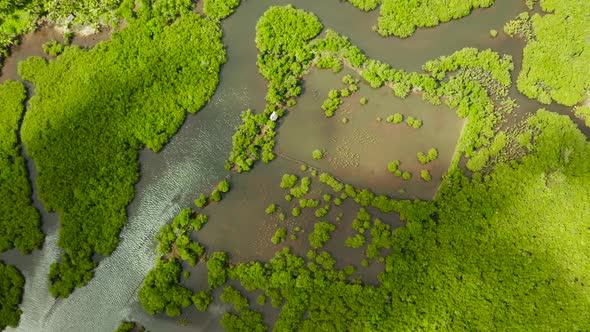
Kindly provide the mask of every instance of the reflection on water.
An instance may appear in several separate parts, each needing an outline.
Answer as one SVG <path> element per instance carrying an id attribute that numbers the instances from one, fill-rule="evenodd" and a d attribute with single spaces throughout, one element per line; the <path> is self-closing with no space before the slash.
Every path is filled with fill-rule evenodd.
<path id="1" fill-rule="evenodd" d="M 207 313 L 200 313 L 192 306 L 179 318 L 168 318 L 163 315 L 153 317 L 141 310 L 136 294 L 146 273 L 153 267 L 156 253 L 153 237 L 157 230 L 183 208 L 189 206 L 198 193 L 210 191 L 211 187 L 227 174 L 223 168 L 223 162 L 229 154 L 233 129 L 240 122 L 239 113 L 247 108 L 263 110 L 266 84 L 256 68 L 255 26 L 258 19 L 269 6 L 292 3 L 298 7 L 315 13 L 327 27 L 347 36 L 370 56 L 391 64 L 395 68 L 418 71 L 423 62 L 465 47 L 492 48 L 504 53 L 520 55 L 522 45 L 519 41 L 501 37 L 490 39 L 487 31 L 492 28 L 501 30 L 502 24 L 526 9 L 521 1 L 499 0 L 489 9 L 479 10 L 474 15 L 430 29 L 419 29 L 413 37 L 405 40 L 394 38 L 383 39 L 370 30 L 376 22 L 377 12 L 363 13 L 350 5 L 334 0 L 299 0 L 295 1 L 275 0 L 245 0 L 231 17 L 224 21 L 224 39 L 228 52 L 228 62 L 222 69 L 220 85 L 211 102 L 198 115 L 188 116 L 185 124 L 167 146 L 158 154 L 148 151 L 140 152 L 142 178 L 136 186 L 136 198 L 128 208 L 129 220 L 121 235 L 120 245 L 112 256 L 103 259 L 96 270 L 95 276 L 86 287 L 77 290 L 66 300 L 53 300 L 47 290 L 47 275 L 49 266 L 60 255 L 57 246 L 57 222 L 55 214 L 43 213 L 44 229 L 47 239 L 42 250 L 27 256 L 17 255 L 13 251 L 0 255 L 1 259 L 20 268 L 27 280 L 22 308 L 21 325 L 13 331 L 113 331 L 123 319 L 138 321 L 151 331 L 215 331 L 220 329 L 219 318 L 227 306 L 215 302 Z M 271 250 L 256 246 L 256 242 L 270 243 L 267 238 L 259 239 L 256 231 L 225 238 L 219 233 L 237 221 L 244 225 L 259 224 L 262 220 L 231 220 L 229 212 L 222 211 L 211 217 L 211 223 L 196 236 L 212 249 L 238 251 L 235 258 L 247 260 L 266 256 Z M 16 79 L 16 62 L 30 55 L 41 55 L 41 44 L 55 37 L 53 32 L 42 30 L 24 41 L 6 61 L 1 80 Z M 265 165 L 258 165 L 253 176 L 243 180 L 236 176 L 235 181 L 245 183 L 265 176 Z M 191 268 L 193 274 L 187 283 L 195 289 L 203 286 L 198 268 Z M 181 318 L 191 322 L 185 328 L 176 323 Z M 30 159 L 28 164 L 34 180 L 36 173 Z M 34 201 L 37 207 L 43 210 L 36 195 L 35 187 Z"/>

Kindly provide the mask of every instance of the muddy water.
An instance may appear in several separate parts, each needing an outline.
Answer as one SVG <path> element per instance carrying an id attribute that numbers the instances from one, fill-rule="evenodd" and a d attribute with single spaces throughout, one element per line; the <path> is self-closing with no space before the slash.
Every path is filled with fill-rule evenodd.
<path id="1" fill-rule="evenodd" d="M 360 89 L 349 97 L 343 97 L 343 103 L 332 118 L 326 118 L 321 106 L 331 88 L 339 90 L 347 87 L 341 80 L 343 76 L 354 73 L 348 69 L 336 74 L 329 70 L 314 69 L 306 76 L 303 86 L 306 93 L 298 100 L 298 104 L 289 111 L 284 124 L 278 131 L 276 151 L 280 153 L 327 171 L 343 181 L 351 184 L 358 188 L 369 188 L 378 193 L 403 198 L 432 199 L 450 164 L 464 121 L 456 116 L 454 112 L 445 106 L 433 106 L 421 100 L 421 95 L 411 94 L 404 100 L 393 96 L 390 88 L 373 89 L 363 81 L 359 84 Z M 400 113 L 406 118 L 410 116 L 423 121 L 422 127 L 418 129 L 411 128 L 404 122 L 396 124 L 386 122 L 386 118 L 395 113 Z M 400 170 L 412 172 L 412 179 L 405 181 L 387 171 L 387 164 L 394 160 L 401 160 Z M 416 156 L 418 152 L 425 152 L 431 148 L 437 148 L 440 157 L 427 165 L 421 165 Z M 323 149 L 327 152 L 322 160 L 314 160 L 311 153 L 315 149 Z M 419 177 L 422 169 L 430 170 L 432 181 L 426 182 Z M 369 100 L 366 105 L 360 105 L 361 96 Z M 349 121 L 345 124 L 341 122 L 345 117 Z M 405 195 L 398 194 L 403 188 Z M 358 75 L 352 76 L 361 79 Z"/>
<path id="2" fill-rule="evenodd" d="M 47 275 L 50 264 L 61 254 L 57 246 L 57 217 L 43 213 L 44 229 L 47 239 L 42 250 L 25 257 L 11 252 L 0 255 L 1 259 L 18 266 L 27 279 L 19 331 L 113 331 L 122 319 L 138 321 L 152 331 L 220 331 L 219 320 L 227 306 L 215 302 L 207 313 L 198 313 L 194 307 L 188 308 L 180 318 L 168 318 L 163 315 L 151 316 L 142 310 L 136 294 L 146 273 L 153 267 L 156 247 L 153 237 L 157 231 L 183 208 L 189 206 L 199 192 L 209 192 L 213 185 L 228 174 L 223 169 L 223 162 L 230 150 L 232 130 L 239 122 L 239 113 L 246 108 L 263 109 L 266 84 L 256 68 L 255 23 L 269 6 L 293 3 L 298 7 L 314 12 L 326 26 L 346 35 L 370 56 L 408 70 L 418 70 L 423 62 L 467 46 L 485 48 L 490 47 L 512 55 L 521 54 L 521 43 L 503 38 L 490 39 L 487 32 L 491 28 L 501 29 L 503 23 L 525 9 L 520 1 L 497 0 L 495 5 L 465 18 L 430 29 L 419 30 L 411 39 L 381 38 L 370 30 L 376 19 L 376 12 L 363 13 L 349 5 L 336 0 L 314 1 L 244 0 L 233 16 L 223 22 L 229 61 L 221 71 L 221 83 L 211 101 L 198 115 L 188 116 L 185 124 L 167 146 L 158 154 L 148 151 L 140 152 L 142 178 L 136 186 L 136 199 L 128 206 L 129 221 L 122 233 L 119 246 L 112 256 L 103 259 L 88 286 L 77 290 L 66 300 L 53 300 L 47 290 Z M 237 184 L 251 185 L 255 188 L 238 188 L 226 197 L 226 202 L 245 210 L 240 213 L 220 208 L 211 212 L 211 222 L 196 237 L 211 248 L 238 252 L 234 259 L 245 260 L 261 258 L 272 252 L 267 236 L 273 229 L 260 228 L 261 203 L 247 191 L 261 195 L 259 187 L 274 185 L 282 167 L 279 160 L 268 166 L 258 165 L 252 174 L 235 180 Z M 42 43 L 54 37 L 48 36 L 38 38 L 33 35 L 15 50 L 4 66 L 2 80 L 16 78 L 16 62 L 30 55 L 40 55 Z M 186 283 L 196 290 L 204 286 L 204 271 L 198 266 Z M 276 318 L 276 310 L 264 308 L 264 313 Z M 33 181 L 37 172 L 29 161 Z M 190 322 L 189 326 L 180 326 L 179 320 Z M 42 205 L 35 196 L 35 204 L 42 210 Z M 305 248 L 294 245 L 295 250 L 303 252 Z M 345 238 L 345 231 L 334 236 Z M 336 254 L 346 252 L 335 247 Z M 285 162 L 284 168 L 296 167 Z M 302 215 L 302 220 L 312 220 Z"/>
<path id="3" fill-rule="evenodd" d="M 4 64 L 1 70 L 0 83 L 9 80 L 20 80 L 18 73 L 18 62 L 19 62 L 31 56 L 41 56 L 47 59 L 53 59 L 54 57 L 46 55 L 43 51 L 42 45 L 52 40 L 56 40 L 62 44 L 64 41 L 63 34 L 52 27 L 44 26 L 34 32 L 26 35 L 22 38 L 22 42 L 11 50 L 11 55 L 5 59 Z M 72 45 L 84 47 L 90 47 L 101 41 L 110 39 L 112 31 L 103 31 L 92 35 L 86 36 L 75 36 L 72 41 Z"/>

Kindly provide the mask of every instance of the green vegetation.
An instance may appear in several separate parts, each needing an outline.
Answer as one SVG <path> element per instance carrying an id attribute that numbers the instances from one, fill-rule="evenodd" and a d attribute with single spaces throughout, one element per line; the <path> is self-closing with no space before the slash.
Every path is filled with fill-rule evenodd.
<path id="1" fill-rule="evenodd" d="M 290 193 L 293 197 L 297 197 L 297 198 L 301 197 L 305 195 L 309 192 L 309 188 L 311 183 L 311 179 L 308 177 L 304 177 L 302 178 L 301 179 L 301 183 L 299 187 L 295 187 L 290 189 Z"/>
<path id="2" fill-rule="evenodd" d="M 214 189 L 211 194 L 210 197 L 210 201 L 218 202 L 221 201 L 222 197 L 221 193 L 218 189 Z"/>
<path id="3" fill-rule="evenodd" d="M 336 179 L 330 175 L 326 173 L 322 173 L 319 178 L 320 182 L 326 184 L 331 187 L 334 191 L 335 192 L 339 192 L 343 190 L 345 185 L 339 182 Z"/>
<path id="4" fill-rule="evenodd" d="M 410 172 L 406 171 L 405 170 L 402 174 L 402 179 L 406 181 L 411 179 L 412 175 Z"/>
<path id="5" fill-rule="evenodd" d="M 315 149 L 312 153 L 312 157 L 317 160 L 323 158 L 324 154 L 321 149 Z"/>
<path id="6" fill-rule="evenodd" d="M 389 123 L 399 124 L 399 123 L 403 122 L 404 118 L 402 114 L 398 113 L 394 113 L 396 114 L 391 115 L 386 118 L 386 121 Z"/>
<path id="7" fill-rule="evenodd" d="M 282 177 L 281 183 L 280 184 L 280 188 L 286 189 L 290 189 L 291 188 L 297 183 L 298 179 L 296 175 L 288 174 L 284 174 Z"/>
<path id="8" fill-rule="evenodd" d="M 81 27 L 86 25 L 90 25 L 95 27 L 113 24 L 116 20 L 115 14 L 120 4 L 127 1 L 115 0 L 85 0 L 73 2 L 65 1 L 39 1 L 42 5 L 42 11 L 46 13 L 48 20 L 62 26 L 66 25 L 68 18 L 72 13 L 75 17 L 68 25 L 74 27 Z"/>
<path id="9" fill-rule="evenodd" d="M 191 299 L 194 304 L 199 311 L 207 311 L 208 307 L 213 300 L 213 298 L 210 291 L 206 290 L 208 291 L 200 291 L 194 294 Z"/>
<path id="10" fill-rule="evenodd" d="M 239 6 L 240 0 L 204 0 L 204 4 L 203 11 L 207 16 L 216 20 L 224 19 L 233 13 L 235 7 Z"/>
<path id="11" fill-rule="evenodd" d="M 358 234 L 353 237 L 350 237 L 345 240 L 345 245 L 348 247 L 355 248 L 359 248 L 365 245 L 366 240 L 364 236 L 360 234 Z"/>
<path id="12" fill-rule="evenodd" d="M 294 207 L 292 210 L 292 214 L 294 217 L 298 217 L 301 213 L 301 209 L 298 207 Z"/>
<path id="13" fill-rule="evenodd" d="M 198 243 L 193 241 L 186 235 L 181 235 L 176 241 L 176 247 L 178 251 L 178 254 L 180 258 L 187 261 L 191 265 L 195 265 L 200 257 L 204 255 L 206 249 Z"/>
<path id="14" fill-rule="evenodd" d="M 21 273 L 12 265 L 7 265 L 0 261 L 0 330 L 4 330 L 4 328 L 8 326 L 15 327 L 18 325 L 22 311 L 18 308 L 21 302 L 25 280 Z"/>
<path id="15" fill-rule="evenodd" d="M 173 258 L 169 260 L 160 259 L 155 268 L 148 273 L 139 292 L 139 296 L 143 309 L 151 314 L 161 313 L 165 311 L 168 316 L 172 317 L 179 316 L 182 308 L 188 307 L 192 302 L 191 300 L 192 292 L 188 289 L 180 285 L 180 276 L 182 269 L 181 265 Z"/>
<path id="16" fill-rule="evenodd" d="M 177 249 L 178 257 L 188 261 L 192 265 L 196 264 L 197 260 L 204 254 L 204 248 L 196 242 L 192 242 L 188 235 L 194 230 L 199 230 L 207 223 L 208 219 L 207 215 L 199 214 L 193 219 L 194 212 L 190 209 L 184 209 L 171 223 L 162 227 L 156 238 L 159 243 L 158 250 L 161 255 L 166 255 L 170 254 L 174 247 Z"/>
<path id="17" fill-rule="evenodd" d="M 271 239 L 271 242 L 276 245 L 282 243 L 286 238 L 287 230 L 284 228 L 279 228 L 275 233 Z"/>
<path id="18" fill-rule="evenodd" d="M 366 97 L 362 97 L 360 100 L 360 104 L 362 105 L 366 105 L 368 101 Z"/>
<path id="19" fill-rule="evenodd" d="M 331 117 L 335 114 L 334 113 L 342 103 L 339 92 L 336 90 L 330 90 L 328 96 L 328 97 L 324 102 L 322 106 L 322 108 L 324 111 L 326 117 Z"/>
<path id="20" fill-rule="evenodd" d="M 319 180 L 341 194 L 340 200 L 351 198 L 362 207 L 351 225 L 358 233 L 345 241 L 348 247 L 367 247 L 361 265 L 366 267 L 378 262 L 385 264 L 376 285 L 367 284 L 360 278 L 348 279 L 355 269 L 349 266 L 342 271 L 334 270 L 335 261 L 328 252 L 311 250 L 305 258 L 292 254 L 288 247 L 280 251 L 267 263 L 249 262 L 230 268 L 226 258 L 222 268 L 224 284 L 227 277 L 238 280 L 247 291 L 262 290 L 273 306 L 281 310 L 273 329 L 280 331 L 310 331 L 483 330 L 587 330 L 588 289 L 584 286 L 590 276 L 587 261 L 590 254 L 586 245 L 590 238 L 584 218 L 590 214 L 587 198 L 590 191 L 590 145 L 568 118 L 541 111 L 520 128 L 516 134 L 497 131 L 502 119 L 502 112 L 494 110 L 494 102 L 506 102 L 512 64 L 510 57 L 501 58 L 494 52 L 465 49 L 427 64 L 423 67 L 429 74 L 405 73 L 373 60 L 368 60 L 344 39 L 327 31 L 327 38 L 314 40 L 309 46 L 317 52 L 333 52 L 347 59 L 372 86 L 393 85 L 395 94 L 403 95 L 412 90 L 421 91 L 424 98 L 432 103 L 443 102 L 468 119 L 458 146 L 454 165 L 444 179 L 438 194 L 432 202 L 397 200 L 346 184 L 323 172 Z M 241 314 L 225 313 L 221 325 L 230 330 L 265 331 L 262 316 L 243 305 Z M 297 86 L 299 77 L 286 69 L 294 63 L 301 65 L 294 50 L 281 49 L 267 60 L 262 53 L 259 62 L 273 63 L 274 74 L 289 78 L 284 86 Z M 299 31 L 306 17 L 299 12 L 285 6 L 287 14 L 274 12 L 274 22 L 281 30 L 289 23 L 292 31 Z M 317 223 L 308 238 L 313 248 L 322 248 L 337 226 L 323 221 Z M 464 154 L 473 165 L 486 151 L 491 157 L 482 163 L 487 173 L 474 173 L 469 179 L 457 165 L 457 158 Z M 496 160 L 491 164 L 492 156 L 512 146 L 514 137 L 529 147 L 520 157 L 508 161 Z M 367 211 L 370 206 L 384 213 L 396 212 L 406 225 L 393 230 L 391 225 L 371 216 Z M 288 188 L 295 197 L 307 195 L 311 181 L 303 178 L 300 187 L 295 187 L 297 179 Z M 300 42 L 300 59 L 307 59 L 308 44 Z M 412 175 L 401 170 L 398 163 L 392 170 L 408 180 Z M 293 72 L 300 72 L 295 64 Z M 428 160 L 428 152 L 422 158 Z"/>
<path id="21" fill-rule="evenodd" d="M 199 208 L 203 208 L 207 203 L 207 197 L 203 194 L 201 193 L 198 199 L 195 200 L 195 205 Z"/>
<path id="22" fill-rule="evenodd" d="M 385 263 L 385 271 L 379 274 L 379 284 L 375 286 L 345 280 L 355 269 L 333 270 L 333 258 L 327 253 L 310 251 L 305 259 L 292 254 L 288 248 L 281 250 L 267 263 L 250 262 L 238 265 L 230 274 L 248 290 L 262 289 L 276 307 L 283 306 L 274 328 L 278 330 L 359 330 L 392 331 L 397 329 L 418 330 L 427 326 L 432 329 L 455 330 L 469 329 L 493 330 L 533 329 L 538 325 L 558 330 L 586 329 L 589 323 L 585 320 L 588 290 L 582 285 L 590 276 L 587 266 L 588 251 L 585 245 L 590 236 L 585 230 L 584 217 L 590 213 L 590 207 L 584 203 L 590 188 L 590 168 L 586 161 L 590 156 L 590 144 L 568 118 L 542 111 L 528 121 L 527 126 L 534 129 L 534 152 L 517 161 L 496 164 L 493 176 L 468 179 L 460 169 L 454 169 L 445 180 L 438 195 L 427 213 L 417 212 L 425 206 L 413 205 L 413 213 L 405 213 L 406 226 L 392 231 L 391 226 L 377 219 L 371 224 L 371 216 L 362 208 L 352 226 L 359 230 L 370 230 L 371 237 L 361 266 L 369 266 L 374 258 Z M 316 247 L 322 247 L 334 225 L 323 222 L 329 230 L 313 230 L 319 234 Z M 357 240 L 347 240 L 348 245 L 363 246 L 362 237 L 356 236 Z M 384 260 L 382 249 L 392 249 Z M 436 221 L 431 217 L 434 211 L 438 216 Z M 556 268 L 564 275 L 555 275 Z"/>
<path id="23" fill-rule="evenodd" d="M 388 171 L 392 173 L 394 173 L 399 170 L 398 169 L 401 163 L 399 160 L 395 160 L 391 162 L 390 162 L 387 167 L 388 167 Z"/>
<path id="24" fill-rule="evenodd" d="M 242 117 L 243 123 L 233 136 L 233 147 L 226 168 L 235 168 L 238 172 L 248 171 L 256 160 L 260 159 L 259 149 L 262 149 L 262 160 L 269 163 L 274 157 L 272 150 L 274 146 L 275 124 L 267 118 L 275 111 L 282 113 L 281 107 L 285 101 L 300 94 L 302 89 L 298 84 L 306 68 L 314 57 L 307 42 L 318 35 L 322 29 L 322 25 L 314 15 L 295 9 L 291 6 L 279 7 L 274 5 L 261 17 L 256 26 L 256 45 L 260 52 L 257 63 L 261 74 L 268 80 L 267 106 L 263 113 L 254 115 L 249 111 L 243 112 Z"/>
<path id="25" fill-rule="evenodd" d="M 498 35 L 498 31 L 494 29 L 491 29 L 489 32 L 490 37 L 494 38 Z"/>
<path id="26" fill-rule="evenodd" d="M 138 332 L 142 332 L 145 331 L 144 327 L 134 322 L 124 321 L 120 323 L 120 325 L 115 332 L 129 332 L 134 330 Z"/>
<path id="27" fill-rule="evenodd" d="M 317 218 L 321 218 L 325 216 L 329 211 L 330 209 L 330 205 L 325 205 L 324 207 L 316 209 L 316 210 L 314 213 L 314 214 Z"/>
<path id="28" fill-rule="evenodd" d="M 4 1 L 0 6 L 0 56 L 4 57 L 8 56 L 10 47 L 17 44 L 20 36 L 34 30 L 36 26 L 36 21 L 39 15 L 39 10 L 36 1 Z"/>
<path id="29" fill-rule="evenodd" d="M 315 223 L 314 230 L 309 236 L 309 241 L 311 246 L 316 249 L 322 248 L 326 242 L 330 239 L 330 233 L 336 229 L 336 226 L 328 222 L 322 221 Z"/>
<path id="30" fill-rule="evenodd" d="M 518 89 L 528 97 L 536 99 L 543 103 L 549 104 L 553 100 L 563 105 L 572 106 L 587 99 L 590 88 L 590 76 L 585 73 L 590 72 L 590 47 L 587 42 L 590 37 L 590 19 L 587 14 L 590 10 L 590 2 L 575 0 L 542 0 L 539 5 L 546 14 L 542 16 L 536 13 L 530 17 L 520 18 L 520 22 L 525 21 L 531 23 L 517 23 L 516 26 L 526 26 L 530 24 L 532 28 L 532 35 L 523 51 L 523 58 L 522 69 L 518 76 L 517 85 Z"/>
<path id="31" fill-rule="evenodd" d="M 241 312 L 249 306 L 249 302 L 247 298 L 246 298 L 237 290 L 231 286 L 228 286 L 223 289 L 221 296 L 222 301 L 226 303 L 231 302 L 234 304 L 234 308 L 237 312 Z"/>
<path id="32" fill-rule="evenodd" d="M 136 151 L 145 146 L 157 152 L 183 123 L 187 111 L 193 113 L 199 110 L 212 95 L 217 85 L 219 68 L 225 61 L 225 52 L 221 41 L 221 31 L 216 23 L 200 18 L 197 14 L 188 13 L 169 25 L 158 16 L 153 17 L 149 7 L 142 6 L 137 14 L 138 18 L 129 20 L 126 28 L 114 34 L 112 41 L 101 43 L 88 51 L 75 47 L 68 47 L 58 59 L 48 63 L 40 57 L 33 57 L 19 64 L 19 73 L 25 79 L 35 84 L 35 95 L 31 98 L 22 129 L 22 138 L 39 171 L 38 184 L 40 196 L 49 211 L 59 211 L 61 218 L 59 244 L 66 252 L 61 262 L 52 265 L 50 272 L 50 290 L 55 297 L 67 297 L 75 287 L 81 287 L 91 278 L 96 264 L 91 259 L 95 253 L 107 256 L 117 247 L 117 237 L 127 218 L 125 208 L 134 196 L 133 186 L 139 177 Z"/>
<path id="33" fill-rule="evenodd" d="M 266 303 L 266 296 L 262 294 L 257 297 L 257 304 L 261 305 L 265 305 Z"/>
<path id="34" fill-rule="evenodd" d="M 431 181 L 432 179 L 430 172 L 427 170 L 422 170 L 420 174 L 422 179 L 427 182 Z"/>
<path id="35" fill-rule="evenodd" d="M 217 288 L 225 283 L 227 279 L 229 260 L 227 253 L 223 252 L 214 252 L 210 258 L 207 263 L 208 273 L 208 282 L 211 289 Z"/>
<path id="36" fill-rule="evenodd" d="M 576 107 L 574 109 L 574 114 L 579 118 L 583 120 L 584 120 L 586 126 L 590 127 L 590 105 L 586 105 L 582 106 Z"/>
<path id="37" fill-rule="evenodd" d="M 503 28 L 505 33 L 512 37 L 516 35 L 522 38 L 527 42 L 533 40 L 534 37 L 532 23 L 530 19 L 530 16 L 528 12 L 522 12 L 517 18 L 506 23 Z"/>
<path id="38" fill-rule="evenodd" d="M 123 321 L 125 322 L 122 322 L 115 332 L 128 332 L 134 329 L 135 327 L 135 323 L 131 322 Z"/>
<path id="39" fill-rule="evenodd" d="M 270 204 L 266 209 L 266 211 L 265 209 L 266 214 L 272 214 L 276 212 L 276 204 Z"/>
<path id="40" fill-rule="evenodd" d="M 264 332 L 268 330 L 268 327 L 264 323 L 262 314 L 256 311 L 252 310 L 244 310 L 241 315 L 237 315 L 230 313 L 226 312 L 222 318 L 221 323 L 224 328 L 228 331 L 257 332 Z"/>
<path id="41" fill-rule="evenodd" d="M 347 0 L 358 8 L 365 11 L 373 10 L 381 3 L 380 14 L 377 27 L 373 27 L 380 35 L 385 36 L 393 35 L 398 37 L 405 38 L 411 36 L 418 27 L 432 27 L 441 23 L 466 16 L 471 12 L 472 8 L 480 8 L 492 6 L 494 0 L 467 0 L 458 2 L 446 0 L 420 1 L 396 0 Z"/>
<path id="42" fill-rule="evenodd" d="M 438 150 L 435 148 L 431 148 L 426 152 L 428 153 L 419 152 L 417 155 L 419 162 L 423 165 L 427 164 L 437 159 L 438 157 Z"/>
<path id="43" fill-rule="evenodd" d="M 274 159 L 275 155 L 271 152 L 274 147 L 274 139 L 275 134 L 274 129 L 277 124 L 268 118 L 275 110 L 273 107 L 262 114 L 253 114 L 250 109 L 242 113 L 242 124 L 235 133 L 232 139 L 233 143 L 233 148 L 229 158 L 226 164 L 226 169 L 235 169 L 238 173 L 250 170 L 255 161 L 261 159 L 267 163 Z M 259 136 L 264 133 L 262 140 Z M 282 110 L 277 113 L 282 115 Z M 262 148 L 262 152 L 258 151 Z"/>
<path id="44" fill-rule="evenodd" d="M 31 196 L 32 192 L 31 185 L 27 177 L 27 172 L 24 159 L 20 154 L 20 143 L 17 135 L 19 124 L 22 118 L 26 93 L 24 86 L 20 82 L 8 81 L 0 86 L 0 135 L 0 195 L 2 199 L 0 203 L 0 253 L 15 247 L 24 254 L 39 248 L 43 242 L 44 236 L 40 229 L 40 214 L 31 204 Z"/>
<path id="45" fill-rule="evenodd" d="M 422 125 L 422 121 L 411 116 L 410 116 L 406 118 L 406 124 L 411 127 L 417 129 L 421 127 Z"/>
<path id="46" fill-rule="evenodd" d="M 228 181 L 226 180 L 223 181 L 219 183 L 217 188 L 221 193 L 225 193 L 229 192 L 230 188 L 230 185 Z"/>
<path id="47" fill-rule="evenodd" d="M 379 5 L 380 5 L 382 0 L 347 0 L 356 7 L 364 11 L 370 11 L 374 9 Z"/>
<path id="48" fill-rule="evenodd" d="M 55 40 L 52 40 L 42 45 L 43 50 L 45 54 L 50 55 L 55 57 L 56 56 L 60 55 L 65 49 L 65 45 L 62 44 Z"/>

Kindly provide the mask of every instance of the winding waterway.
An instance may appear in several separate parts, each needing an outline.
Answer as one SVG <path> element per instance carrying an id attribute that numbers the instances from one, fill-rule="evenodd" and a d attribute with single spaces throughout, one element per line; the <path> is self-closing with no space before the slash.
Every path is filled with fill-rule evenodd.
<path id="1" fill-rule="evenodd" d="M 382 38 L 370 30 L 376 24 L 378 12 L 364 13 L 348 4 L 335 0 L 279 0 L 244 0 L 233 15 L 223 22 L 224 43 L 227 47 L 228 61 L 222 68 L 219 87 L 209 104 L 197 114 L 188 116 L 185 124 L 160 153 L 145 150 L 140 153 L 141 178 L 136 187 L 136 196 L 128 208 L 129 220 L 122 232 L 120 244 L 112 255 L 101 260 L 94 277 L 85 287 L 78 289 L 65 300 L 54 300 L 47 291 L 47 275 L 50 264 L 58 259 L 61 250 L 57 247 L 58 219 L 56 214 L 43 212 L 43 229 L 47 237 L 43 249 L 27 256 L 11 251 L 1 254 L 0 259 L 18 267 L 26 277 L 26 284 L 20 326 L 12 331 L 114 331 L 121 320 L 139 321 L 151 331 L 221 331 L 219 320 L 226 307 L 215 302 L 207 313 L 200 313 L 192 306 L 184 311 L 183 316 L 169 319 L 164 315 L 151 316 L 142 310 L 137 297 L 137 291 L 144 277 L 154 265 L 156 254 L 154 236 L 161 226 L 168 222 L 184 207 L 190 207 L 198 193 L 210 191 L 212 186 L 228 174 L 222 166 L 231 148 L 231 137 L 240 120 L 239 113 L 247 108 L 263 110 L 267 84 L 256 68 L 255 26 L 258 19 L 269 6 L 292 3 L 297 7 L 316 13 L 325 27 L 347 36 L 369 56 L 390 63 L 393 67 L 416 71 L 426 61 L 465 47 L 490 48 L 514 56 L 516 67 L 514 77 L 520 68 L 522 42 L 501 35 L 494 39 L 489 37 L 489 29 L 501 30 L 504 23 L 526 9 L 521 1 L 499 0 L 491 8 L 480 10 L 469 16 L 431 29 L 420 29 L 410 39 Z M 40 45 L 56 34 L 48 30 L 43 30 L 24 40 L 5 63 L 1 80 L 16 79 L 16 63 L 27 56 L 40 54 Z M 212 241 L 204 238 L 202 243 L 219 248 L 234 248 L 240 260 L 258 259 L 260 254 L 251 248 L 256 240 L 246 236 L 225 238 L 219 235 Z M 513 89 L 512 94 L 521 105 L 519 114 L 536 110 L 540 105 L 521 96 Z M 201 267 L 194 270 L 188 285 L 195 289 L 203 286 L 204 271 Z M 269 181 L 266 171 L 261 170 L 244 176 L 252 177 L 242 181 L 252 183 Z M 211 223 L 221 223 L 214 228 L 222 231 L 234 221 L 220 216 L 211 218 Z M 45 211 L 34 186 L 34 204 L 41 211 Z M 37 178 L 33 162 L 29 158 L 28 165 L 33 182 Z M 565 114 L 569 110 L 552 106 L 551 109 Z M 246 201 L 259 199 L 254 195 L 246 196 Z M 242 219 L 242 223 L 252 223 L 261 221 Z M 205 228 L 198 237 L 208 235 Z M 178 324 L 183 319 L 188 325 Z"/>

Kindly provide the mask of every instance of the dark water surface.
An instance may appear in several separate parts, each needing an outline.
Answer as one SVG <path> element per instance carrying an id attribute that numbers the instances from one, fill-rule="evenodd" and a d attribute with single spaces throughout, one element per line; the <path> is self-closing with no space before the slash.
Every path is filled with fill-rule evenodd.
<path id="1" fill-rule="evenodd" d="M 267 84 L 256 67 L 255 27 L 257 20 L 269 6 L 292 3 L 297 7 L 314 12 L 325 26 L 347 36 L 369 56 L 391 64 L 395 68 L 416 71 L 426 61 L 465 47 L 491 48 L 515 56 L 517 72 L 520 67 L 522 42 L 506 37 L 502 32 L 495 40 L 489 37 L 489 29 L 501 30 L 504 23 L 526 9 L 521 1 L 499 0 L 490 8 L 476 11 L 470 16 L 430 29 L 420 29 L 410 39 L 382 38 L 370 30 L 376 24 L 377 12 L 363 13 L 350 5 L 336 0 L 280 0 L 244 0 L 234 14 L 223 22 L 228 61 L 222 68 L 219 87 L 208 105 L 196 115 L 189 115 L 185 124 L 160 153 L 145 150 L 140 153 L 141 178 L 136 187 L 136 197 L 128 208 L 129 220 L 121 234 L 121 240 L 115 252 L 101 261 L 93 278 L 86 287 L 77 290 L 67 299 L 54 301 L 47 289 L 47 275 L 50 264 L 58 259 L 61 250 L 57 247 L 58 216 L 42 212 L 46 240 L 43 249 L 27 256 L 11 251 L 1 254 L 0 259 L 18 266 L 27 279 L 23 303 L 20 327 L 8 331 L 114 331 L 121 320 L 136 320 L 152 331 L 220 331 L 219 319 L 227 308 L 225 304 L 214 302 L 207 313 L 200 313 L 192 306 L 185 310 L 181 317 L 169 318 L 164 315 L 151 316 L 142 310 L 136 292 L 147 272 L 154 266 L 157 245 L 153 239 L 160 227 L 171 220 L 182 208 L 189 207 L 200 192 L 208 193 L 216 183 L 229 174 L 222 168 L 231 148 L 231 137 L 240 120 L 239 113 L 247 108 L 263 110 Z M 282 200 L 274 191 L 281 174 L 286 171 L 297 172 L 297 163 L 279 159 L 269 165 L 258 164 L 251 173 L 233 176 L 231 181 L 235 188 L 218 207 L 210 206 L 210 224 L 194 236 L 211 250 L 226 250 L 234 253 L 234 262 L 269 258 L 276 248 L 269 243 L 277 223 L 265 223 L 263 210 L 268 203 Z M 24 39 L 5 63 L 0 81 L 18 78 L 15 63 L 31 55 L 41 55 L 41 44 L 59 36 L 50 29 L 44 29 Z M 334 238 L 338 245 L 328 244 L 329 251 L 351 258 L 337 266 L 357 263 L 360 257 L 349 254 L 341 243 L 350 232 L 349 227 L 340 227 Z M 188 269 L 192 274 L 185 284 L 195 290 L 206 287 L 205 268 L 203 264 Z M 523 97 L 513 89 L 512 94 L 522 106 L 517 114 L 533 111 L 542 106 Z M 307 232 L 300 239 L 290 244 L 299 254 L 306 251 Z M 265 318 L 269 323 L 278 316 L 275 308 L 253 306 L 265 313 Z M 401 225 L 396 216 L 380 216 L 395 227 Z M 32 180 L 37 178 L 32 160 L 27 160 Z M 44 211 L 34 186 L 34 205 Z M 298 222 L 312 224 L 315 219 L 302 216 Z M 569 110 L 552 106 L 550 109 L 566 114 Z M 372 265 L 367 280 L 380 268 Z M 87 39 L 77 39 L 80 45 L 93 44 Z M 96 42 L 110 35 L 94 36 Z M 184 320 L 189 326 L 181 326 L 178 320 Z"/>

